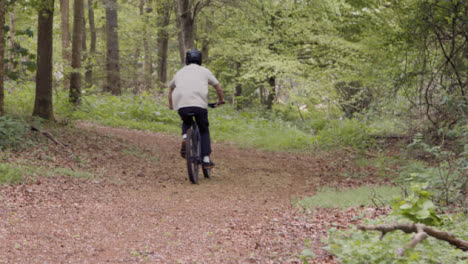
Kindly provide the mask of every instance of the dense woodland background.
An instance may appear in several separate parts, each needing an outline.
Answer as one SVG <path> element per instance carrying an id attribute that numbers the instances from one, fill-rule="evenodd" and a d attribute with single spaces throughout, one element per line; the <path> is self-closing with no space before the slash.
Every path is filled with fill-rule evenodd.
<path id="1" fill-rule="evenodd" d="M 183 66 L 185 50 L 197 48 L 203 52 L 203 65 L 209 68 L 221 82 L 230 106 L 212 112 L 213 137 L 218 140 L 267 149 L 305 151 L 335 148 L 364 153 L 369 150 L 385 151 L 388 144 L 397 140 L 404 159 L 415 161 L 402 167 L 398 184 L 414 194 L 401 199 L 395 211 L 415 222 L 438 225 L 443 222 L 436 214 L 467 212 L 468 104 L 468 2 L 457 0 L 329 0 L 241 0 L 31 0 L 1 1 L 0 6 L 0 56 L 0 112 L 4 139 L 0 139 L 1 147 L 9 147 L 21 143 L 22 120 L 43 124 L 45 119 L 67 125 L 74 120 L 88 120 L 111 126 L 120 126 L 164 132 L 177 133 L 178 117 L 167 109 L 167 82 Z M 460 229 L 458 235 L 467 238 L 466 230 Z M 341 254 L 355 257 L 357 250 Z M 466 261 L 466 256 L 456 261 Z"/>

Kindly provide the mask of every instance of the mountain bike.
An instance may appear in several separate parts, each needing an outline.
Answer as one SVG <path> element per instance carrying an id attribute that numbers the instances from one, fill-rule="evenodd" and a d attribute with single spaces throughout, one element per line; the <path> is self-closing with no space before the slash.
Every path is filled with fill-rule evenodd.
<path id="1" fill-rule="evenodd" d="M 193 117 L 194 113 L 192 116 L 192 125 L 187 131 L 186 146 L 186 154 L 187 168 L 190 182 L 194 184 L 198 184 L 199 167 L 202 163 L 203 158 L 201 154 L 201 138 L 199 128 Z M 209 179 L 211 176 L 211 169 L 206 169 L 202 167 L 202 170 L 204 177 Z M 207 105 L 212 108 L 219 106 L 215 103 L 211 103 Z"/>

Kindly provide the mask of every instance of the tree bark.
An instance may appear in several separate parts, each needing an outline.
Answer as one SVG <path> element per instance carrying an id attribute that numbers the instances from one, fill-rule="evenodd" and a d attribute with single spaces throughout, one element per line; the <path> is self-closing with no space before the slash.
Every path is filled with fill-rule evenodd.
<path id="1" fill-rule="evenodd" d="M 5 51 L 4 53 L 5 44 L 4 27 L 0 26 L 0 116 L 4 114 L 4 57 Z M 0 2 L 0 25 L 3 25 L 4 25 L 5 21 L 5 2 L 6 1 L 2 0 Z"/>
<path id="2" fill-rule="evenodd" d="M 179 8 L 179 0 L 174 0 L 175 13 L 176 19 L 176 23 L 178 30 L 178 41 L 179 53 L 181 61 L 181 65 L 185 65 L 185 52 L 184 38 L 182 30 L 181 23 Z"/>
<path id="3" fill-rule="evenodd" d="M 74 0 L 73 30 L 72 49 L 72 69 L 70 85 L 69 102 L 76 104 L 80 104 L 81 94 L 81 55 L 84 41 L 83 36 L 84 28 L 83 30 L 84 12 L 84 7 L 83 0 Z"/>
<path id="4" fill-rule="evenodd" d="M 183 39 L 184 48 L 184 52 L 193 48 L 195 48 L 194 43 L 194 13 L 192 12 L 192 8 L 193 2 L 190 0 L 178 0 L 180 27 L 182 33 Z"/>
<path id="5" fill-rule="evenodd" d="M 89 65 L 87 49 L 87 39 L 86 24 L 85 9 L 86 11 L 85 0 L 81 0 L 83 1 L 83 10 L 82 29 L 82 48 L 81 52 L 82 68 L 84 68 L 85 72 L 84 76 L 85 76 L 83 80 L 83 78 L 82 77 L 82 81 L 84 80 L 86 85 L 86 75 L 88 71 L 88 65 Z M 81 84 L 81 89 L 83 86 L 83 84 Z"/>
<path id="6" fill-rule="evenodd" d="M 121 81 L 120 76 L 119 53 L 118 33 L 117 30 L 118 26 L 117 19 L 117 8 L 118 8 L 116 0 L 105 0 L 106 6 L 106 33 L 107 41 L 106 39 L 107 57 L 106 69 L 107 71 L 107 82 L 106 86 L 105 91 L 110 92 L 114 95 L 121 95 Z"/>
<path id="7" fill-rule="evenodd" d="M 90 44 L 89 57 L 93 59 L 95 58 L 96 48 L 96 30 L 94 17 L 94 13 L 93 0 L 88 0 L 88 16 L 90 31 Z M 93 63 L 92 61 L 88 61 L 86 73 L 85 77 L 86 83 L 86 87 L 91 87 L 93 84 Z"/>
<path id="8" fill-rule="evenodd" d="M 52 84 L 52 77 L 53 33 L 53 24 L 54 0 L 43 0 L 39 3 L 41 4 L 38 17 L 38 33 L 37 58 L 36 87 L 35 103 L 34 107 L 33 116 L 37 116 L 49 120 L 54 120 L 53 111 Z"/>
<path id="9" fill-rule="evenodd" d="M 63 70 L 63 85 L 64 90 L 68 90 L 70 83 L 70 74 L 68 68 L 71 62 L 70 44 L 69 19 L 69 0 L 60 0 L 61 16 L 61 32 L 62 48 Z"/>
<path id="10" fill-rule="evenodd" d="M 16 45 L 15 41 L 16 21 L 15 9 L 13 8 L 9 14 L 9 46 L 10 50 L 8 51 L 8 55 L 9 65 L 6 67 L 12 71 L 16 70 L 17 63 L 14 61 L 15 57 L 13 50 L 14 49 Z"/>
<path id="11" fill-rule="evenodd" d="M 153 71 L 152 64 L 152 53 L 150 47 L 150 45 L 148 39 L 148 23 L 149 25 L 148 17 L 147 13 L 151 12 L 151 9 L 147 7 L 146 9 L 141 10 L 141 14 L 143 17 L 144 24 L 143 33 L 144 58 L 145 56 L 144 64 L 144 70 L 145 90 L 151 89 L 152 85 L 152 75 Z M 152 0 L 148 0 L 148 6 L 150 5 L 151 1 Z M 144 1 L 146 0 L 141 0 L 143 3 L 143 8 L 144 6 Z"/>
<path id="12" fill-rule="evenodd" d="M 194 40 L 195 40 L 195 18 L 202 8 L 208 6 L 211 2 L 211 0 L 196 0 L 198 1 L 190 0 L 175 0 L 177 4 L 176 7 L 177 21 L 177 25 L 179 29 L 179 52 L 180 50 L 182 64 L 184 64 L 185 54 L 186 51 L 191 49 L 196 48 Z"/>
<path id="13" fill-rule="evenodd" d="M 169 35 L 167 29 L 170 23 L 171 6 L 169 1 L 166 1 L 158 6 L 158 26 L 159 30 L 157 39 L 158 55 L 158 84 L 161 94 L 165 88 L 165 85 L 167 81 L 167 67 L 168 45 Z"/>
<path id="14" fill-rule="evenodd" d="M 213 26 L 210 16 L 212 17 L 214 16 L 214 12 L 209 16 L 206 16 L 205 19 L 205 23 L 204 28 L 205 26 L 205 32 L 204 36 L 202 40 L 202 48 L 203 60 L 204 62 L 208 62 L 209 58 L 210 40 L 210 36 L 209 38 L 210 32 L 214 31 L 213 30 Z"/>

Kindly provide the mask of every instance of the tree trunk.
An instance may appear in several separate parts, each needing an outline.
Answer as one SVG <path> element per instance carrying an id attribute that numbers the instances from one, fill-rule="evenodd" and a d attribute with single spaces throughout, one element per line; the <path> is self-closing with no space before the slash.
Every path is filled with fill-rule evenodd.
<path id="1" fill-rule="evenodd" d="M 269 95 L 268 95 L 266 103 L 267 109 L 270 109 L 271 111 L 274 102 L 276 99 L 276 78 L 274 77 L 270 77 L 268 81 L 269 82 L 270 88 Z"/>
<path id="2" fill-rule="evenodd" d="M 73 30 L 72 49 L 72 69 L 70 85 L 69 102 L 76 104 L 80 104 L 81 94 L 81 56 L 83 45 L 83 31 L 84 33 L 83 24 L 84 18 L 83 13 L 84 9 L 83 0 L 74 0 Z"/>
<path id="3" fill-rule="evenodd" d="M 175 14 L 176 18 L 176 22 L 178 30 L 178 39 L 179 53 L 181 61 L 181 65 L 185 65 L 185 53 L 184 38 L 181 26 L 181 22 L 179 9 L 179 0 L 174 0 Z"/>
<path id="4" fill-rule="evenodd" d="M 117 26 L 118 28 L 117 17 L 117 8 L 118 8 L 116 0 L 106 0 L 106 35 L 107 39 L 106 43 L 107 53 L 107 61 L 106 65 L 107 75 L 107 82 L 106 86 L 105 91 L 110 92 L 114 95 L 121 95 L 120 65 L 119 64 L 119 48 Z"/>
<path id="5" fill-rule="evenodd" d="M 52 80 L 53 31 L 53 22 L 54 0 L 41 0 L 42 5 L 38 17 L 38 33 L 37 56 L 36 88 L 35 104 L 34 107 L 33 115 L 41 117 L 45 119 L 52 120 L 54 119 L 53 114 L 52 82 Z"/>
<path id="6" fill-rule="evenodd" d="M 5 40 L 4 31 L 4 27 L 0 26 L 0 115 L 4 115 L 4 54 Z M 6 1 L 2 0 L 0 2 L 0 25 L 3 25 L 4 25 L 5 21 L 5 2 Z"/>
<path id="7" fill-rule="evenodd" d="M 93 59 L 95 58 L 96 48 L 96 30 L 95 26 L 94 15 L 93 0 L 88 0 L 88 16 L 90 31 L 90 44 L 89 57 Z M 88 61 L 86 73 L 85 77 L 86 81 L 86 87 L 91 87 L 93 84 L 93 73 L 93 63 L 92 61 Z"/>
<path id="8" fill-rule="evenodd" d="M 195 48 L 194 43 L 194 17 L 192 9 L 193 4 L 191 0 L 178 0 L 180 27 L 182 34 L 183 38 L 183 42 L 185 51 Z"/>
<path id="9" fill-rule="evenodd" d="M 69 20 L 69 0 L 60 0 L 61 14 L 61 29 L 62 35 L 61 33 L 62 47 L 63 69 L 63 85 L 64 90 L 68 90 L 70 83 L 70 77 L 68 68 L 71 62 L 70 43 Z"/>
<path id="10" fill-rule="evenodd" d="M 233 95 L 232 105 L 233 103 L 233 105 L 237 102 L 236 106 L 237 111 L 238 110 L 242 109 L 242 105 L 238 103 L 237 101 L 237 97 L 242 96 L 242 84 L 238 81 L 240 77 L 240 73 L 241 63 L 239 62 L 235 62 L 235 65 L 234 65 L 236 73 L 236 80 L 237 84 L 235 86 L 235 91 Z"/>
<path id="11" fill-rule="evenodd" d="M 84 76 L 85 86 L 86 84 L 86 74 L 88 73 L 89 65 L 87 47 L 87 39 L 86 24 L 85 11 L 86 9 L 85 0 L 81 0 L 83 1 L 83 10 L 82 29 L 82 49 L 81 53 L 82 67 L 84 68 L 85 72 L 85 78 Z M 83 87 L 83 84 L 80 86 Z M 82 80 L 83 82 L 83 77 Z"/>
<path id="12" fill-rule="evenodd" d="M 144 27 L 143 31 L 143 35 L 144 57 L 145 57 L 144 64 L 144 72 L 145 88 L 143 89 L 147 90 L 151 88 L 152 86 L 152 75 L 153 71 L 152 64 L 152 54 L 147 36 L 149 35 L 148 32 L 148 26 L 149 24 L 148 17 L 147 13 L 151 12 L 149 8 L 146 8 L 146 11 L 143 7 L 144 10 L 141 10 L 141 15 L 143 15 Z M 148 0 L 148 7 L 151 2 L 151 0 Z M 145 0 L 141 0 L 142 2 Z M 144 3 L 143 6 L 144 8 Z"/>
<path id="13" fill-rule="evenodd" d="M 209 58 L 210 38 L 210 34 L 213 30 L 213 25 L 209 16 L 208 16 L 206 17 L 205 18 L 205 32 L 204 36 L 202 40 L 202 48 L 203 60 L 204 62 L 208 62 Z M 213 17 L 214 15 L 214 11 L 210 16 Z"/>
<path id="14" fill-rule="evenodd" d="M 169 35 L 167 29 L 169 25 L 170 21 L 170 16 L 171 12 L 170 11 L 171 7 L 168 1 L 163 4 L 159 5 L 158 12 L 159 17 L 158 24 L 159 31 L 157 40 L 158 54 L 158 83 L 161 94 L 165 87 L 167 80 L 167 67 L 168 45 Z"/>
<path id="15" fill-rule="evenodd" d="M 15 60 L 15 55 L 13 51 L 16 45 L 15 41 L 16 21 L 15 10 L 13 6 L 13 8 L 9 14 L 9 45 L 8 58 L 9 62 L 8 69 L 13 72 L 16 68 L 17 64 L 14 60 Z"/>

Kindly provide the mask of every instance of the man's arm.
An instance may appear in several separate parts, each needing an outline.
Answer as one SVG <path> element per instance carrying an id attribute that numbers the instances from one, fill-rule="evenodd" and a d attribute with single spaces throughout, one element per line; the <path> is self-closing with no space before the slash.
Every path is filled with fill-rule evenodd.
<path id="1" fill-rule="evenodd" d="M 223 95 L 223 91 L 219 83 L 215 85 L 215 88 L 218 96 L 218 100 L 217 105 L 220 105 L 225 103 Z"/>
<path id="2" fill-rule="evenodd" d="M 173 88 L 169 88 L 168 98 L 169 104 L 169 109 L 173 110 L 172 95 L 172 94 L 174 90 Z"/>

